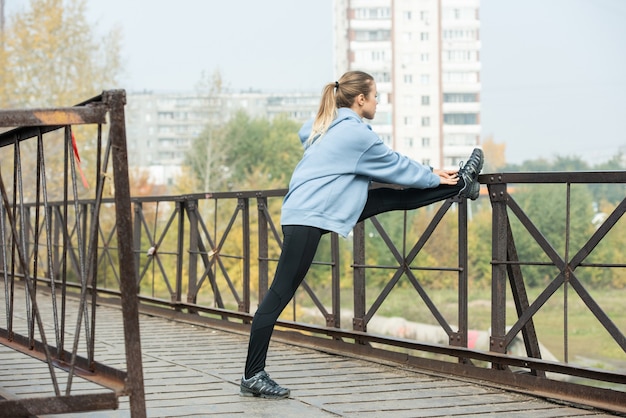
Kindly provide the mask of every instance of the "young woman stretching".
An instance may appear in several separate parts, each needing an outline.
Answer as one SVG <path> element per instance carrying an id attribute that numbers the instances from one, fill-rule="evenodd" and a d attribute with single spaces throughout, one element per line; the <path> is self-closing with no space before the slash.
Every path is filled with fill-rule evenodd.
<path id="1" fill-rule="evenodd" d="M 374 119 L 377 103 L 376 83 L 371 75 L 358 71 L 351 71 L 343 75 L 339 80 L 324 87 L 319 110 L 313 123 L 306 123 L 298 133 L 305 146 L 304 155 L 294 171 L 282 206 L 281 223 L 284 236 L 283 244 L 273 282 L 254 316 L 251 328 L 246 364 L 240 387 L 241 395 L 269 398 L 287 398 L 291 391 L 275 383 L 265 371 L 265 363 L 271 336 L 278 317 L 294 295 L 311 265 L 322 235 L 330 231 L 346 236 L 359 221 L 387 211 L 414 209 L 458 195 L 474 200 L 479 196 L 480 186 L 477 179 L 483 164 L 483 152 L 476 148 L 461 170 L 439 170 L 423 165 L 389 149 L 362 119 Z M 368 189 L 372 181 L 403 186 L 404 189 L 380 188 Z"/>

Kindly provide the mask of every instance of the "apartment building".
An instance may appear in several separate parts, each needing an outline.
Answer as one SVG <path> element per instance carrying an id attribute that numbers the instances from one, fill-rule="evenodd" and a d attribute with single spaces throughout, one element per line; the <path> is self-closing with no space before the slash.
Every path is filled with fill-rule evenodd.
<path id="1" fill-rule="evenodd" d="M 334 0 L 335 72 L 339 74 L 356 69 L 368 72 L 376 78 L 379 95 L 379 103 L 376 118 L 371 123 L 375 130 L 388 145 L 420 162 L 436 167 L 452 168 L 465 159 L 480 142 L 480 39 L 479 0 Z"/>
<path id="2" fill-rule="evenodd" d="M 179 173 L 186 154 L 195 139 L 209 123 L 219 124 L 228 121 L 236 112 L 243 110 L 253 118 L 265 118 L 271 120 L 280 115 L 285 115 L 292 119 L 303 122 L 314 116 L 319 105 L 319 93 L 267 93 L 255 91 L 227 92 L 213 95 L 196 92 L 129 92 L 127 99 L 126 116 L 129 162 L 130 168 L 141 168 L 150 172 L 152 181 L 156 184 L 164 185 L 171 184 Z"/>

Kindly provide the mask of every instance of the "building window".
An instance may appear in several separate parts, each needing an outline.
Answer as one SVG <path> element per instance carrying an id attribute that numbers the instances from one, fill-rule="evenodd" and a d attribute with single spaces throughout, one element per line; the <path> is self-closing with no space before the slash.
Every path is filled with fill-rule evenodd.
<path id="1" fill-rule="evenodd" d="M 407 21 L 412 19 L 412 12 L 410 11 L 404 11 L 402 14 L 404 20 L 408 20 Z"/>
<path id="2" fill-rule="evenodd" d="M 405 126 L 409 126 L 413 125 L 413 120 L 411 116 L 405 116 L 404 119 L 404 124 Z"/>
<path id="3" fill-rule="evenodd" d="M 442 31 L 442 35 L 444 40 L 478 40 L 478 31 L 474 29 L 447 29 Z"/>
<path id="4" fill-rule="evenodd" d="M 427 32 L 421 32 L 420 35 L 420 40 L 423 41 L 428 41 L 429 39 L 429 33 Z"/>
<path id="5" fill-rule="evenodd" d="M 476 9 L 470 8 L 444 8 L 442 11 L 442 20 L 473 20 L 477 19 L 477 13 Z"/>
<path id="6" fill-rule="evenodd" d="M 460 103 L 458 102 L 467 103 L 473 103 L 478 102 L 478 93 L 444 93 L 443 98 L 444 103 Z"/>
<path id="7" fill-rule="evenodd" d="M 356 19 L 368 20 L 371 19 L 373 20 L 378 19 L 388 19 L 391 15 L 390 8 L 386 8 L 358 8 L 354 9 L 354 14 Z"/>
<path id="8" fill-rule="evenodd" d="M 474 53 L 474 51 L 464 50 L 448 50 L 450 51 L 445 51 L 444 56 L 445 60 L 449 62 L 471 62 L 477 60 L 477 54 Z"/>
<path id="9" fill-rule="evenodd" d="M 388 72 L 372 72 L 371 75 L 373 76 L 377 83 L 383 83 L 390 82 L 391 80 L 391 74 Z"/>
<path id="10" fill-rule="evenodd" d="M 374 31 L 362 30 L 358 30 L 354 33 L 356 41 L 386 41 L 390 40 L 391 36 L 391 32 L 388 30 L 380 30 Z"/>
<path id="11" fill-rule="evenodd" d="M 428 137 L 422 137 L 421 142 L 422 140 L 422 147 L 426 148 L 430 147 L 430 138 Z"/>
<path id="12" fill-rule="evenodd" d="M 420 76 L 420 82 L 422 85 L 426 85 L 430 84 L 430 77 L 428 74 L 424 74 Z"/>
<path id="13" fill-rule="evenodd" d="M 425 95 L 421 96 L 421 104 L 426 106 L 429 105 L 430 105 L 430 97 L 428 95 Z"/>
<path id="14" fill-rule="evenodd" d="M 453 134 L 446 134 L 444 137 L 444 144 L 447 146 L 474 146 L 479 143 L 479 137 L 474 134 L 468 134 L 457 133 Z"/>
<path id="15" fill-rule="evenodd" d="M 371 54 L 371 61 L 374 62 L 383 61 L 387 61 L 386 56 L 386 51 L 372 51 Z"/>
<path id="16" fill-rule="evenodd" d="M 430 117 L 422 117 L 421 120 L 421 126 L 430 126 Z"/>
<path id="17" fill-rule="evenodd" d="M 364 50 L 362 51 L 357 51 L 355 59 L 359 62 L 374 62 L 387 61 L 387 53 L 383 50 L 379 50 L 373 51 L 369 50 Z"/>
<path id="18" fill-rule="evenodd" d="M 451 125 L 476 125 L 478 122 L 478 115 L 474 113 L 457 113 L 453 114 L 444 114 L 444 124 Z"/>
<path id="19" fill-rule="evenodd" d="M 413 81 L 412 76 L 411 74 L 405 74 L 404 77 L 404 83 L 407 84 L 412 84 Z"/>
<path id="20" fill-rule="evenodd" d="M 423 62 L 428 62 L 430 61 L 429 54 L 427 53 L 424 53 L 420 54 L 420 61 Z"/>
<path id="21" fill-rule="evenodd" d="M 404 143 L 405 141 L 405 146 L 408 148 L 413 148 L 413 138 L 411 137 L 406 137 Z"/>
<path id="22" fill-rule="evenodd" d="M 443 72 L 443 81 L 447 83 L 473 83 L 478 82 L 478 72 Z"/>
<path id="23" fill-rule="evenodd" d="M 174 112 L 158 112 L 157 117 L 158 115 L 158 120 L 173 120 L 174 118 Z"/>

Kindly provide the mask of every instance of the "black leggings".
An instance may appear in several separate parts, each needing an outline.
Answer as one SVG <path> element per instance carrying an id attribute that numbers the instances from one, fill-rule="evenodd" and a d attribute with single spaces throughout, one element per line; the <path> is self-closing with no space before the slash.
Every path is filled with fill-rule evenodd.
<path id="1" fill-rule="evenodd" d="M 249 378 L 264 369 L 269 345 L 274 326 L 278 318 L 297 290 L 311 265 L 321 238 L 327 231 L 315 227 L 296 225 L 283 225 L 284 238 L 282 250 L 272 284 L 260 305 L 254 316 L 251 328 L 248 351 L 244 374 L 245 378 Z M 387 188 L 371 189 L 368 194 L 367 202 L 359 219 L 361 221 L 378 214 L 395 210 L 407 210 L 419 208 L 457 195 L 463 186 L 463 180 L 454 186 L 441 186 L 431 189 L 408 189 L 400 190 Z"/>

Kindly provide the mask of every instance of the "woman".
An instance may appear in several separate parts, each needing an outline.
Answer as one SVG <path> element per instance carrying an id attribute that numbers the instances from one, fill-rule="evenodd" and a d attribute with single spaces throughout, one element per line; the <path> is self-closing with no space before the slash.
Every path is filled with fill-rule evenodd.
<path id="1" fill-rule="evenodd" d="M 327 84 L 324 88 L 319 110 L 312 124 L 305 124 L 299 134 L 305 145 L 304 155 L 294 171 L 282 208 L 281 221 L 284 237 L 282 250 L 272 284 L 253 318 L 246 364 L 240 387 L 241 395 L 269 398 L 287 398 L 291 392 L 275 383 L 264 370 L 271 335 L 278 317 L 289 302 L 308 271 L 322 235 L 330 231 L 346 236 L 359 221 L 387 211 L 414 209 L 458 195 L 474 200 L 478 197 L 480 186 L 477 179 L 483 163 L 482 151 L 476 148 L 465 166 L 459 170 L 438 170 L 422 165 L 390 149 L 381 140 L 361 118 L 373 119 L 376 113 L 377 99 L 376 83 L 368 73 L 352 71 L 343 75 L 337 82 Z M 372 181 L 403 186 L 403 190 L 388 188 L 368 189 Z"/>

